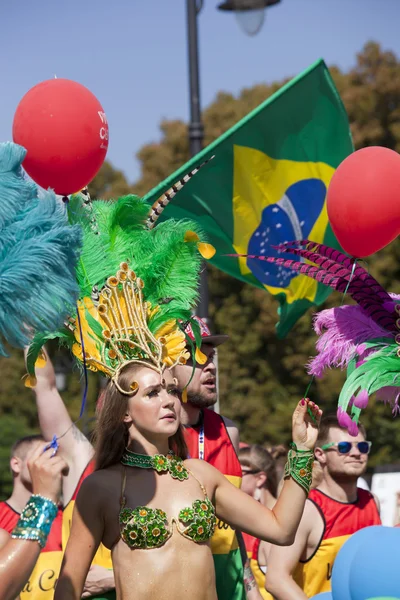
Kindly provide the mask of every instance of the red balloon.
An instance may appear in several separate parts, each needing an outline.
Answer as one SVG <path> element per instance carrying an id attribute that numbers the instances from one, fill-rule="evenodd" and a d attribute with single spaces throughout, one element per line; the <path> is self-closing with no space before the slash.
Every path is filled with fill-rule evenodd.
<path id="1" fill-rule="evenodd" d="M 91 182 L 103 163 L 107 152 L 109 132 L 106 116 L 101 105 L 95 96 L 83 85 L 67 79 L 52 79 L 43 82 L 30 89 L 18 105 L 13 121 L 13 141 L 28 150 L 23 165 L 26 171 L 37 184 L 45 189 L 52 188 L 57 194 L 66 195 L 77 192 Z"/>
<path id="2" fill-rule="evenodd" d="M 327 208 L 329 220 L 335 235 L 343 249 L 352 256 L 359 258 L 368 256 L 383 248 L 396 238 L 400 232 L 400 155 L 394 151 L 381 147 L 369 147 L 357 151 L 346 158 L 339 166 L 333 176 L 328 189 L 327 198 Z"/>

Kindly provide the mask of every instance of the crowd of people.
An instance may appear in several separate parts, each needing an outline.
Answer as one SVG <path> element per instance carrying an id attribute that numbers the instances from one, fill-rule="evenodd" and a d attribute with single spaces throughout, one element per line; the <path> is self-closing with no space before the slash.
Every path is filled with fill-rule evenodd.
<path id="1" fill-rule="evenodd" d="M 336 417 L 323 417 L 319 432 L 310 419 L 303 442 L 307 451 L 313 449 L 313 482 L 307 499 L 302 487 L 285 476 L 282 459 L 287 456 L 288 448 L 251 445 L 239 442 L 239 431 L 231 421 L 212 410 L 217 399 L 216 386 L 215 347 L 227 338 L 213 335 L 201 321 L 202 349 L 208 360 L 193 371 L 190 363 L 176 368 L 174 377 L 167 375 L 164 387 L 150 369 L 135 370 L 135 378 L 146 391 L 140 406 L 124 404 L 107 389 L 99 401 L 96 450 L 72 421 L 57 389 L 54 370 L 48 356 L 44 367 L 36 369 L 35 396 L 42 434 L 17 440 L 11 451 L 10 463 L 14 484 L 11 496 L 0 504 L 1 545 L 7 549 L 8 559 L 2 562 L 2 570 L 11 573 L 8 584 L 5 575 L 0 576 L 1 598 L 15 598 L 20 590 L 22 600 L 93 598 L 115 599 L 115 587 L 126 598 L 164 598 L 167 578 L 174 587 L 178 571 L 182 590 L 215 585 L 218 599 L 273 598 L 284 600 L 311 598 L 318 593 L 329 590 L 333 563 L 340 547 L 351 534 L 364 527 L 380 523 L 378 504 L 371 493 L 356 486 L 359 477 L 365 472 L 371 445 L 362 426 L 356 439 L 338 424 Z M 27 548 L 17 548 L 17 539 L 8 540 L 31 497 L 38 494 L 57 502 L 58 509 L 44 547 L 26 541 Z M 185 486 L 173 477 L 161 477 L 157 483 L 153 473 L 135 463 L 135 456 L 158 453 L 167 456 L 172 442 L 174 452 L 181 453 L 188 476 Z M 141 577 L 131 577 L 132 548 L 153 548 L 155 552 L 138 552 L 133 571 Z M 306 418 L 305 408 L 310 405 L 318 418 L 319 408 L 303 400 L 295 411 L 301 411 L 302 427 Z M 143 508 L 143 524 L 132 523 L 130 516 L 150 502 L 155 508 Z M 42 450 L 55 434 L 59 439 L 59 451 Z M 120 460 L 126 453 L 124 435 L 128 427 L 129 435 L 126 464 Z M 180 392 L 188 383 L 186 403 L 181 402 Z M 173 548 L 163 543 L 172 536 L 177 537 Z M 154 514 L 158 509 L 168 516 L 161 518 Z M 10 569 L 10 556 L 15 556 L 15 567 Z M 208 553 L 209 539 L 214 563 Z M 200 507 L 199 517 L 194 514 L 198 503 Z M 180 438 L 179 421 L 184 427 Z"/>
<path id="2" fill-rule="evenodd" d="M 26 351 L 26 384 L 34 390 L 41 434 L 15 441 L 9 461 L 14 483 L 11 496 L 0 504 L 0 600 L 78 600 L 85 597 L 100 600 L 172 600 L 189 597 L 195 600 L 260 600 L 303 600 L 329 591 L 336 557 L 346 540 L 358 531 L 381 523 L 377 498 L 357 484 L 366 469 L 371 446 L 358 415 L 368 402 L 368 395 L 386 383 L 393 348 L 397 351 L 400 306 L 361 268 L 333 249 L 305 241 L 303 250 L 287 245 L 287 250 L 334 271 L 328 282 L 346 288 L 359 304 L 321 313 L 324 324 L 313 365 L 320 375 L 325 367 L 350 365 L 350 374 L 341 394 L 337 415 L 323 417 L 319 406 L 306 397 L 293 406 L 292 439 L 288 447 L 251 446 L 244 444 L 234 423 L 214 410 L 217 399 L 216 348 L 227 336 L 212 335 L 206 323 L 194 315 L 202 258 L 210 258 L 216 250 L 203 240 L 197 222 L 168 220 L 157 223 L 166 205 L 199 169 L 192 171 L 151 205 L 133 195 L 111 202 L 92 203 L 86 190 L 71 196 L 59 207 L 50 191 L 39 200 L 34 184 L 27 184 L 20 169 L 24 154 L 15 144 L 0 145 L 0 157 L 6 158 L 0 177 L 0 191 L 14 210 L 15 221 L 4 234 L 13 253 L 17 228 L 22 244 L 43 230 L 47 244 L 32 243 L 43 271 L 62 245 L 66 247 L 65 263 L 54 263 L 31 299 L 24 293 L 16 316 L 10 303 L 0 314 L 0 328 L 8 341 L 19 347 L 30 344 Z M 86 376 L 89 369 L 107 377 L 106 387 L 98 400 L 93 438 L 87 439 L 72 420 L 57 389 L 53 366 L 45 348 L 46 340 L 59 338 L 69 347 Z M 352 379 L 365 376 L 376 359 L 384 376 L 373 388 L 359 390 Z M 32 269 L 31 257 L 18 246 L 17 280 L 24 269 L 23 256 Z M 364 302 L 366 282 L 379 292 L 377 298 Z M 360 325 L 361 333 L 341 324 L 342 315 Z M 59 211 L 53 223 L 46 216 L 46 206 Z M 77 247 L 63 233 L 75 231 Z M 376 339 L 376 326 L 380 326 L 385 337 Z M 311 268 L 310 276 L 320 277 L 318 267 Z"/>

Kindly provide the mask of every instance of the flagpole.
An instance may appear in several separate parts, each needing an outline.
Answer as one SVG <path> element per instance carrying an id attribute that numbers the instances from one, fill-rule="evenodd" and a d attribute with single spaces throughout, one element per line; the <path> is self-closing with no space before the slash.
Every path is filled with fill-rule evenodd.
<path id="1" fill-rule="evenodd" d="M 189 132 L 189 145 L 191 157 L 195 156 L 202 150 L 203 146 L 204 130 L 201 117 L 199 70 L 198 33 L 197 18 L 203 6 L 203 0 L 187 0 L 187 14 L 188 54 L 189 76 L 190 113 Z M 196 315 L 208 322 L 209 318 L 208 306 L 209 308 L 208 281 L 206 264 L 203 262 L 200 278 L 200 289 L 199 300 L 196 310 Z"/>

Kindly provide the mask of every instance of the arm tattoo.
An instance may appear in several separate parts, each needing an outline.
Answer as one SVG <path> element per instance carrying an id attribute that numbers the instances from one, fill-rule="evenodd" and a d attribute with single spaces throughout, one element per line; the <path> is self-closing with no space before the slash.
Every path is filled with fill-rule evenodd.
<path id="1" fill-rule="evenodd" d="M 248 562 L 247 563 L 244 569 L 244 582 L 245 588 L 247 592 L 252 590 L 253 589 L 257 586 L 254 576 Z"/>

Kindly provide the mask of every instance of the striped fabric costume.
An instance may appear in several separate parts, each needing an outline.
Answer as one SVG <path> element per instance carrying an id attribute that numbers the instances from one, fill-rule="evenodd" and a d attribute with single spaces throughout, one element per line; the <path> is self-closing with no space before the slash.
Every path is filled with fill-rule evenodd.
<path id="1" fill-rule="evenodd" d="M 185 435 L 190 457 L 195 458 L 202 458 L 223 473 L 232 484 L 239 488 L 241 484 L 241 467 L 222 417 L 210 409 L 203 409 L 201 421 L 197 426 L 185 428 Z M 214 535 L 210 542 L 215 566 L 218 600 L 246 600 L 243 582 L 243 568 L 241 556 L 235 531 L 224 522 L 218 521 Z"/>

